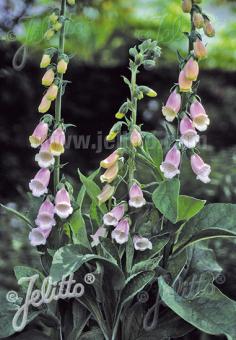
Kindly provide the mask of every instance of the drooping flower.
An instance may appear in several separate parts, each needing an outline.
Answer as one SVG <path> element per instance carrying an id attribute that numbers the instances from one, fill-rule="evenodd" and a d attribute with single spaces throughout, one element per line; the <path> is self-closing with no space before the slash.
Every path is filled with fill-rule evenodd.
<path id="1" fill-rule="evenodd" d="M 43 54 L 40 64 L 40 68 L 46 68 L 50 65 L 51 61 L 51 56 L 49 54 L 45 53 L 46 54 Z"/>
<path id="2" fill-rule="evenodd" d="M 205 18 L 204 23 L 203 29 L 205 34 L 209 37 L 214 37 L 215 35 L 215 30 L 210 20 L 209 20 Z"/>
<path id="3" fill-rule="evenodd" d="M 47 86 L 53 85 L 51 84 L 54 82 L 55 76 L 54 70 L 51 68 L 47 70 L 42 79 L 42 85 Z"/>
<path id="4" fill-rule="evenodd" d="M 190 0 L 182 0 L 182 9 L 184 13 L 190 13 L 192 8 L 192 1 Z"/>
<path id="5" fill-rule="evenodd" d="M 202 41 L 198 38 L 197 39 L 194 43 L 194 53 L 196 58 L 201 59 L 205 58 L 207 55 L 207 50 L 205 46 Z"/>
<path id="6" fill-rule="evenodd" d="M 111 167 L 117 162 L 119 158 L 119 155 L 116 149 L 114 152 L 105 159 L 100 162 L 100 166 L 103 168 L 107 169 Z"/>
<path id="7" fill-rule="evenodd" d="M 50 109 L 51 105 L 51 101 L 47 99 L 46 95 L 44 95 L 38 108 L 38 111 L 41 113 L 45 113 Z"/>
<path id="8" fill-rule="evenodd" d="M 46 40 L 50 40 L 55 35 L 55 31 L 51 28 L 49 29 L 45 32 L 44 36 Z"/>
<path id="9" fill-rule="evenodd" d="M 49 237 L 50 233 L 52 228 L 51 228 L 44 230 L 38 227 L 39 228 L 33 228 L 29 234 L 29 239 L 32 246 L 34 246 L 45 245 L 48 237 Z"/>
<path id="10" fill-rule="evenodd" d="M 54 101 L 57 97 L 58 91 L 59 89 L 57 85 L 56 84 L 52 84 L 49 88 L 46 93 L 46 98 L 51 101 Z"/>
<path id="11" fill-rule="evenodd" d="M 199 29 L 203 27 L 204 23 L 204 19 L 202 15 L 202 14 L 195 11 L 194 10 L 193 17 L 193 22 L 195 27 Z"/>
<path id="12" fill-rule="evenodd" d="M 148 249 L 152 249 L 152 245 L 151 241 L 144 237 L 139 236 L 135 235 L 133 238 L 133 241 L 135 250 L 144 251 Z"/>
<path id="13" fill-rule="evenodd" d="M 117 161 L 113 166 L 107 169 L 106 170 L 104 174 L 100 176 L 100 179 L 102 183 L 107 182 L 107 183 L 111 183 L 117 176 L 119 171 L 119 167 Z"/>
<path id="14" fill-rule="evenodd" d="M 64 153 L 65 138 L 65 134 L 63 130 L 59 126 L 52 134 L 50 140 L 50 149 L 51 153 L 55 156 L 59 156 L 63 153 Z"/>
<path id="15" fill-rule="evenodd" d="M 64 59 L 62 59 L 58 62 L 57 67 L 57 72 L 60 74 L 65 74 L 67 70 L 68 65 L 68 61 L 67 63 Z"/>
<path id="16" fill-rule="evenodd" d="M 50 151 L 50 140 L 48 139 L 42 144 L 38 154 L 36 154 L 35 159 L 35 160 L 41 168 L 47 168 L 53 165 L 54 165 L 55 161 L 54 157 Z"/>
<path id="17" fill-rule="evenodd" d="M 42 144 L 46 139 L 48 134 L 48 124 L 43 122 L 40 122 L 36 127 L 32 134 L 29 138 L 30 143 L 32 148 L 36 148 Z"/>
<path id="18" fill-rule="evenodd" d="M 184 70 L 182 70 L 179 75 L 179 80 L 178 80 L 180 91 L 181 92 L 190 92 L 192 88 L 192 81 L 187 79 L 185 76 L 185 74 Z"/>
<path id="19" fill-rule="evenodd" d="M 116 239 L 114 240 L 119 244 L 123 244 L 127 242 L 128 240 L 129 235 L 129 231 L 130 227 L 128 219 L 122 219 L 118 224 L 114 230 L 112 231 L 111 235 L 112 239 Z"/>
<path id="20" fill-rule="evenodd" d="M 139 208 L 145 205 L 146 203 L 146 201 L 143 195 L 143 194 L 142 190 L 138 184 L 134 183 L 131 187 L 129 191 L 129 206 L 137 208 Z"/>
<path id="21" fill-rule="evenodd" d="M 32 195 L 36 197 L 39 197 L 48 192 L 48 187 L 47 189 L 50 179 L 50 171 L 47 169 L 40 169 L 35 176 L 34 179 L 31 180 L 29 184 L 29 187 L 32 192 Z"/>
<path id="22" fill-rule="evenodd" d="M 133 129 L 130 137 L 130 141 L 132 145 L 132 146 L 137 147 L 141 146 L 142 144 L 142 137 L 140 133 L 137 129 Z"/>
<path id="23" fill-rule="evenodd" d="M 69 193 L 65 190 L 67 189 L 63 188 L 57 192 L 55 199 L 55 213 L 60 217 L 63 219 L 65 219 L 72 214 L 73 210 L 73 207 L 72 209 Z"/>
<path id="24" fill-rule="evenodd" d="M 178 174 L 180 173 L 179 168 L 181 158 L 181 154 L 179 150 L 177 148 L 175 144 L 168 152 L 163 163 L 161 164 L 160 169 L 164 174 L 165 177 L 169 179 L 173 178 L 174 177 Z"/>
<path id="25" fill-rule="evenodd" d="M 103 187 L 102 191 L 97 197 L 99 204 L 102 204 L 109 200 L 113 195 L 115 191 L 115 187 L 108 184 L 107 184 Z"/>
<path id="26" fill-rule="evenodd" d="M 90 235 L 93 241 L 91 242 L 91 246 L 94 247 L 94 246 L 98 246 L 100 242 L 100 237 L 105 238 L 106 236 L 107 230 L 103 227 L 99 227 L 94 235 Z"/>
<path id="27" fill-rule="evenodd" d="M 193 121 L 193 126 L 200 131 L 205 131 L 210 123 L 210 120 L 204 108 L 200 102 L 196 100 L 196 101 L 193 102 L 190 107 L 190 114 Z"/>
<path id="28" fill-rule="evenodd" d="M 195 129 L 193 126 L 193 122 L 186 116 L 181 120 L 180 125 L 180 129 L 181 137 L 180 139 L 183 144 L 188 148 L 194 148 L 199 141 L 200 138 Z"/>
<path id="29" fill-rule="evenodd" d="M 185 65 L 183 71 L 184 69 L 184 74 L 186 78 L 187 79 L 192 81 L 196 81 L 199 74 L 199 66 L 197 61 L 192 58 L 190 58 Z"/>
<path id="30" fill-rule="evenodd" d="M 199 155 L 195 154 L 191 156 L 191 166 L 193 171 L 197 176 L 196 178 L 204 183 L 209 183 L 210 181 L 210 180 L 209 176 L 211 172 L 211 168 L 210 165 L 206 164 Z"/>
<path id="31" fill-rule="evenodd" d="M 115 207 L 109 212 L 103 216 L 103 220 L 104 224 L 110 226 L 110 225 L 114 226 L 117 226 L 118 222 L 122 219 L 126 211 L 126 204 L 121 204 Z"/>
<path id="32" fill-rule="evenodd" d="M 180 110 L 181 106 L 181 95 L 175 91 L 173 91 L 170 95 L 167 101 L 165 106 L 162 108 L 162 112 L 165 117 L 167 121 L 171 122 L 175 119 L 177 115 Z"/>
<path id="33" fill-rule="evenodd" d="M 56 225 L 56 222 L 54 218 L 54 213 L 55 211 L 53 203 L 46 199 L 42 204 L 39 210 L 37 217 L 35 221 L 36 225 L 42 230 L 47 230 L 52 227 Z"/>

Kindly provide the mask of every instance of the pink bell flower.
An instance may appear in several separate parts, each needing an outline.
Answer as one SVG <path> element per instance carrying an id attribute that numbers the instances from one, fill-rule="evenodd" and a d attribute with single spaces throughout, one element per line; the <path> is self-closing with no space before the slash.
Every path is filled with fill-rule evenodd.
<path id="1" fill-rule="evenodd" d="M 121 204 L 115 207 L 109 212 L 103 216 L 103 220 L 104 224 L 110 226 L 110 225 L 115 226 L 117 226 L 118 222 L 122 219 L 126 211 L 126 206 L 125 204 Z"/>
<path id="2" fill-rule="evenodd" d="M 135 184 L 132 185 L 129 191 L 129 206 L 131 207 L 140 208 L 146 204 L 146 201 L 143 196 L 143 193 L 139 185 L 135 183 Z"/>
<path id="3" fill-rule="evenodd" d="M 55 164 L 55 160 L 51 152 L 50 151 L 50 141 L 49 139 L 45 141 L 41 146 L 39 153 L 35 155 L 35 160 L 41 168 L 47 168 Z"/>
<path id="4" fill-rule="evenodd" d="M 181 95 L 175 91 L 173 91 L 170 95 L 167 101 L 165 106 L 163 106 L 162 111 L 162 112 L 165 117 L 167 121 L 172 122 L 176 117 L 180 110 L 181 106 Z"/>
<path id="5" fill-rule="evenodd" d="M 180 141 L 188 148 L 194 148 L 197 144 L 199 142 L 200 138 L 195 129 L 191 120 L 186 116 L 181 120 L 180 125 L 180 130 L 181 136 Z"/>
<path id="6" fill-rule="evenodd" d="M 91 246 L 94 247 L 99 245 L 100 243 L 100 237 L 105 238 L 106 236 L 107 230 L 103 227 L 99 227 L 94 235 L 90 235 L 93 241 L 91 242 Z"/>
<path id="7" fill-rule="evenodd" d="M 152 245 L 151 240 L 150 242 L 147 238 L 135 235 L 133 238 L 133 241 L 135 250 L 144 251 L 148 249 L 152 249 Z"/>
<path id="8" fill-rule="evenodd" d="M 49 200 L 45 200 L 42 204 L 40 208 L 38 213 L 37 218 L 35 221 L 36 225 L 42 230 L 47 230 L 52 227 L 56 225 L 56 222 L 54 218 L 54 206 Z"/>
<path id="9" fill-rule="evenodd" d="M 191 92 L 192 86 L 192 81 L 187 79 L 185 75 L 185 74 L 184 70 L 182 70 L 179 75 L 179 80 L 178 80 L 180 91 L 181 92 Z"/>
<path id="10" fill-rule="evenodd" d="M 117 162 L 119 158 L 119 155 L 116 149 L 114 152 L 105 159 L 100 162 L 100 166 L 105 169 L 107 169 L 111 167 Z"/>
<path id="11" fill-rule="evenodd" d="M 198 37 L 194 43 L 194 51 L 195 57 L 199 58 L 197 59 L 202 59 L 206 57 L 207 55 L 207 49 L 205 45 L 203 43 Z"/>
<path id="12" fill-rule="evenodd" d="M 140 133 L 137 129 L 133 129 L 133 130 L 130 137 L 130 141 L 133 147 L 138 147 L 142 145 L 142 137 Z"/>
<path id="13" fill-rule="evenodd" d="M 118 224 L 114 230 L 112 231 L 111 235 L 112 239 L 116 239 L 114 240 L 119 244 L 123 244 L 127 242 L 128 240 L 129 234 L 129 230 L 130 228 L 128 219 L 122 219 Z"/>
<path id="14" fill-rule="evenodd" d="M 103 184 L 105 182 L 110 183 L 114 181 L 114 180 L 117 176 L 119 171 L 119 167 L 117 161 L 113 166 L 107 169 L 106 170 L 103 175 L 100 176 L 100 179 Z"/>
<path id="15" fill-rule="evenodd" d="M 50 149 L 51 153 L 55 156 L 59 156 L 63 153 L 64 153 L 65 138 L 65 134 L 62 128 L 57 128 L 52 134 L 50 140 Z"/>
<path id="16" fill-rule="evenodd" d="M 191 81 L 196 81 L 199 74 L 199 66 L 197 61 L 192 58 L 190 58 L 187 62 L 184 67 L 184 74 L 186 78 L 187 79 Z"/>
<path id="17" fill-rule="evenodd" d="M 50 233 L 52 228 L 47 228 L 49 229 L 44 230 L 38 227 L 39 228 L 33 228 L 31 232 L 29 234 L 29 239 L 32 246 L 34 246 L 45 245 L 48 237 L 49 237 Z"/>
<path id="18" fill-rule="evenodd" d="M 73 207 L 72 209 L 69 193 L 65 190 L 67 189 L 63 188 L 57 192 L 55 199 L 55 211 L 57 215 L 63 219 L 65 219 L 72 214 L 73 210 Z"/>
<path id="19" fill-rule="evenodd" d="M 48 124 L 44 123 L 45 122 L 40 122 L 36 127 L 33 133 L 29 138 L 30 143 L 32 148 L 36 148 L 42 144 L 46 139 L 48 134 Z"/>
<path id="20" fill-rule="evenodd" d="M 161 164 L 160 169 L 164 174 L 165 177 L 169 179 L 173 178 L 174 177 L 178 174 L 180 173 L 179 168 L 181 158 L 181 154 L 179 150 L 177 148 L 175 144 L 168 152 L 163 163 Z"/>
<path id="21" fill-rule="evenodd" d="M 48 192 L 48 187 L 47 189 L 50 179 L 50 171 L 47 169 L 40 169 L 35 176 L 34 179 L 31 180 L 29 184 L 29 187 L 32 192 L 32 195 L 36 197 L 39 197 Z"/>
<path id="22" fill-rule="evenodd" d="M 190 107 L 190 114 L 193 121 L 193 125 L 197 130 L 201 131 L 205 131 L 210 123 L 210 120 L 204 108 L 200 102 L 196 100 L 196 101 L 193 102 Z"/>
<path id="23" fill-rule="evenodd" d="M 211 168 L 210 165 L 206 164 L 199 155 L 195 154 L 191 156 L 191 166 L 193 171 L 197 176 L 196 178 L 204 183 L 209 183 L 210 181 L 210 180 L 209 176 L 211 172 Z"/>

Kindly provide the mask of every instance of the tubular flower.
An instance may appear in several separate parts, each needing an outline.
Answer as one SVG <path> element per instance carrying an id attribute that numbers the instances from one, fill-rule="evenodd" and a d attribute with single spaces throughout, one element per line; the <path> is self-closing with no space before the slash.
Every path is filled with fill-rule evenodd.
<path id="1" fill-rule="evenodd" d="M 180 129 L 181 137 L 180 139 L 183 144 L 188 148 L 194 148 L 199 141 L 200 138 L 195 129 L 191 120 L 190 120 L 187 116 L 183 118 L 180 123 Z"/>
<path id="2" fill-rule="evenodd" d="M 56 225 L 56 222 L 54 218 L 54 206 L 49 200 L 45 200 L 47 201 L 43 202 L 40 208 L 38 213 L 37 218 L 35 221 L 36 225 L 42 230 L 47 230 L 52 227 Z"/>
<path id="3" fill-rule="evenodd" d="M 52 68 L 51 68 L 47 70 L 42 79 L 42 85 L 47 86 L 47 87 L 51 85 L 52 85 L 52 82 L 53 84 L 55 78 L 55 74 Z"/>
<path id="4" fill-rule="evenodd" d="M 195 27 L 199 29 L 203 27 L 204 25 L 204 19 L 201 13 L 194 12 L 193 15 L 193 22 Z"/>
<path id="5" fill-rule="evenodd" d="M 52 228 L 50 228 L 46 230 L 44 230 L 38 227 L 39 228 L 33 228 L 31 232 L 29 234 L 29 239 L 32 246 L 34 246 L 45 245 L 48 237 L 49 237 L 50 233 Z"/>
<path id="6" fill-rule="evenodd" d="M 143 193 L 139 185 L 135 183 L 135 184 L 132 185 L 129 191 L 129 206 L 136 208 L 139 208 L 145 205 L 146 203 L 146 201 L 143 196 Z"/>
<path id="7" fill-rule="evenodd" d="M 175 91 L 173 91 L 170 95 L 167 101 L 165 106 L 162 108 L 162 112 L 165 117 L 167 121 L 171 122 L 175 119 L 177 115 L 180 110 L 181 106 L 181 95 Z"/>
<path id="8" fill-rule="evenodd" d="M 179 80 L 178 80 L 180 91 L 181 92 L 190 92 L 192 87 L 192 81 L 187 79 L 185 76 L 185 74 L 184 70 L 182 70 L 179 75 Z"/>
<path id="9" fill-rule="evenodd" d="M 192 8 L 192 1 L 190 0 L 182 0 L 182 9 L 184 13 L 190 13 Z"/>
<path id="10" fill-rule="evenodd" d="M 62 128 L 57 128 L 52 134 L 50 140 L 50 152 L 55 156 L 59 156 L 63 153 L 64 153 L 65 138 L 65 134 Z"/>
<path id="11" fill-rule="evenodd" d="M 35 160 L 41 168 L 47 168 L 53 165 L 54 165 L 55 160 L 51 152 L 50 151 L 50 140 L 48 139 L 42 144 L 38 154 L 36 154 L 35 159 Z"/>
<path id="12" fill-rule="evenodd" d="M 119 155 L 116 149 L 114 152 L 105 159 L 100 162 L 100 166 L 105 169 L 107 169 L 111 167 L 117 162 L 119 158 Z"/>
<path id="13" fill-rule="evenodd" d="M 42 57 L 40 64 L 40 68 L 46 68 L 50 65 L 51 61 L 51 57 L 50 55 L 45 53 Z"/>
<path id="14" fill-rule="evenodd" d="M 65 190 L 67 189 L 63 188 L 57 192 L 55 199 L 55 213 L 60 217 L 63 219 L 65 219 L 72 214 L 73 210 L 73 207 L 72 209 L 69 193 Z"/>
<path id="15" fill-rule="evenodd" d="M 109 200 L 113 195 L 115 191 L 115 187 L 108 184 L 106 185 L 105 185 L 103 189 L 102 190 L 102 191 L 97 197 L 99 204 L 102 204 Z"/>
<path id="16" fill-rule="evenodd" d="M 133 147 L 140 147 L 142 144 L 142 137 L 140 133 L 137 129 L 133 129 L 133 130 L 130 137 L 130 141 Z"/>
<path id="17" fill-rule="evenodd" d="M 112 239 L 116 239 L 114 240 L 119 244 L 123 244 L 127 242 L 128 240 L 129 234 L 129 230 L 130 228 L 128 219 L 122 219 L 118 224 L 114 230 L 112 231 L 111 235 Z"/>
<path id="18" fill-rule="evenodd" d="M 58 90 L 59 89 L 57 85 L 56 84 L 52 84 L 47 91 L 45 97 L 46 95 L 46 97 L 49 101 L 53 101 L 57 98 Z"/>
<path id="19" fill-rule="evenodd" d="M 215 35 L 215 30 L 211 22 L 207 19 L 206 20 L 205 18 L 204 23 L 203 29 L 205 34 L 209 37 L 214 37 Z"/>
<path id="20" fill-rule="evenodd" d="M 184 74 L 187 80 L 196 81 L 199 74 L 199 66 L 197 61 L 192 58 L 191 57 L 185 65 L 184 68 Z"/>
<path id="21" fill-rule="evenodd" d="M 160 169 L 164 174 L 165 177 L 169 179 L 173 178 L 174 177 L 178 174 L 180 173 L 179 168 L 181 158 L 181 154 L 179 150 L 177 148 L 175 144 L 168 152 L 163 163 L 161 164 Z"/>
<path id="22" fill-rule="evenodd" d="M 34 179 L 31 180 L 29 184 L 29 187 L 32 192 L 32 195 L 36 197 L 39 197 L 48 192 L 48 187 L 47 189 L 50 179 L 50 171 L 47 169 L 40 169 L 35 176 Z"/>
<path id="23" fill-rule="evenodd" d="M 197 176 L 196 178 L 204 183 L 209 183 L 210 181 L 210 180 L 209 176 L 211 172 L 211 168 L 210 165 L 206 164 L 199 155 L 195 154 L 191 156 L 191 166 L 193 171 Z"/>
<path id="24" fill-rule="evenodd" d="M 106 236 L 107 231 L 104 227 L 100 227 L 100 229 L 99 227 L 94 235 L 90 235 L 93 241 L 92 240 L 91 245 L 92 247 L 97 246 L 100 244 L 100 237 L 105 238 Z"/>
<path id="25" fill-rule="evenodd" d="M 45 122 L 40 122 L 35 129 L 33 133 L 29 138 L 30 143 L 32 148 L 36 148 L 42 144 L 46 139 L 48 134 L 48 124 L 44 123 Z"/>
<path id="26" fill-rule="evenodd" d="M 112 167 L 108 168 L 102 176 L 100 176 L 100 179 L 103 184 L 105 182 L 110 183 L 117 177 L 119 169 L 119 168 L 117 161 Z"/>
<path id="27" fill-rule="evenodd" d="M 151 240 L 150 242 L 147 238 L 143 237 L 141 237 L 136 235 L 133 237 L 133 241 L 135 250 L 144 251 L 148 249 L 152 250 L 152 245 Z"/>
<path id="28" fill-rule="evenodd" d="M 193 121 L 193 125 L 197 130 L 201 131 L 205 131 L 210 123 L 210 120 L 204 108 L 200 102 L 199 101 L 195 101 L 191 104 L 190 109 L 190 114 Z"/>
<path id="29" fill-rule="evenodd" d="M 207 55 L 207 51 L 206 47 L 203 43 L 198 37 L 197 39 L 194 43 L 194 53 L 196 58 L 201 59 L 205 58 Z"/>
<path id="30" fill-rule="evenodd" d="M 38 111 L 41 113 L 45 113 L 50 109 L 51 105 L 51 101 L 47 99 L 46 95 L 44 96 L 43 97 L 40 104 L 38 108 Z"/>
<path id="31" fill-rule="evenodd" d="M 60 74 L 65 74 L 67 70 L 68 65 L 68 61 L 67 63 L 64 59 L 62 59 L 58 62 L 57 67 L 57 72 Z"/>
<path id="32" fill-rule="evenodd" d="M 103 216 L 103 220 L 104 224 L 110 226 L 108 225 L 117 226 L 118 222 L 122 219 L 126 211 L 126 204 L 121 204 L 115 207 L 109 212 Z"/>

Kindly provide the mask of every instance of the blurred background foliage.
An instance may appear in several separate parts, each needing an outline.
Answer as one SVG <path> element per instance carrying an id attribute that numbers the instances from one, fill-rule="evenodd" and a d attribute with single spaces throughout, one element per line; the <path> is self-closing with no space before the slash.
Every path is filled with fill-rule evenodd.
<path id="1" fill-rule="evenodd" d="M 144 130 L 153 131 L 165 143 L 165 132 L 161 106 L 168 96 L 169 90 L 177 80 L 178 72 L 176 53 L 177 49 L 184 54 L 187 47 L 187 41 L 182 32 L 189 30 L 189 15 L 181 13 L 180 0 L 78 0 L 77 6 L 69 11 L 70 20 L 67 25 L 67 39 L 66 50 L 72 56 L 67 78 L 73 84 L 69 84 L 63 97 L 63 115 L 68 123 L 73 123 L 79 127 L 69 129 L 69 138 L 75 138 L 63 157 L 63 161 L 70 164 L 63 169 L 75 186 L 75 192 L 80 188 L 76 170 L 78 166 L 85 173 L 95 169 L 101 159 L 111 152 L 106 146 L 101 147 L 102 141 L 115 120 L 115 113 L 128 94 L 120 75 L 128 75 L 128 51 L 131 46 L 147 38 L 156 39 L 163 50 L 158 68 L 149 71 L 145 69 L 139 77 L 139 83 L 147 85 L 158 91 L 158 98 L 154 100 L 145 100 L 140 103 L 139 120 Z M 0 93 L 0 161 L 1 175 L 0 201 L 27 211 L 26 194 L 29 180 L 37 170 L 34 160 L 34 150 L 29 149 L 28 138 L 39 118 L 37 108 L 44 90 L 40 84 L 42 73 L 38 65 L 44 48 L 50 45 L 43 40 L 44 33 L 47 29 L 47 16 L 55 4 L 59 6 L 59 1 L 41 0 L 0 0 Z M 235 99 L 236 71 L 236 0 L 202 0 L 205 13 L 209 15 L 215 25 L 217 34 L 214 39 L 204 39 L 208 45 L 209 57 L 201 63 L 201 68 L 199 93 L 211 120 L 211 125 L 206 134 L 202 134 L 201 151 L 206 161 L 212 165 L 212 181 L 208 186 L 196 181 L 190 168 L 188 160 L 184 161 L 181 177 L 183 183 L 182 192 L 213 202 L 236 202 L 236 103 Z M 1 241 L 0 280 L 1 289 L 16 289 L 12 268 L 18 264 L 38 265 L 34 250 L 28 245 L 28 230 L 18 221 L 0 211 L 0 237 Z M 235 243 L 232 241 L 212 242 L 219 260 L 223 266 L 226 274 L 225 291 L 235 298 L 236 273 L 233 269 L 235 261 Z M 88 141 L 87 145 L 74 145 L 78 137 Z M 57 37 L 52 42 L 53 46 L 57 44 Z"/>

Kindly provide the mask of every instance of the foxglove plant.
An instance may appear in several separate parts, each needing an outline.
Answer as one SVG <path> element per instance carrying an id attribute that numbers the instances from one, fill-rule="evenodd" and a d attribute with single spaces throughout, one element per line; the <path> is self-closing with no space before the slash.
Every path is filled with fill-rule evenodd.
<path id="1" fill-rule="evenodd" d="M 45 114 L 30 137 L 31 147 L 40 149 L 35 158 L 40 168 L 28 186 L 38 202 L 39 209 L 32 218 L 5 207 L 9 211 L 15 214 L 31 227 L 29 242 L 38 249 L 42 265 L 42 274 L 33 268 L 15 267 L 16 276 L 22 286 L 21 300 L 15 302 L 18 311 L 25 292 L 25 278 L 38 274 L 41 280 L 50 276 L 55 291 L 56 284 L 64 281 L 73 274 L 76 282 L 84 282 L 84 294 L 78 297 L 66 295 L 69 288 L 60 290 L 68 299 L 56 299 L 42 305 L 39 300 L 46 288 L 44 282 L 42 290 L 34 294 L 34 304 L 29 309 L 27 324 L 36 318 L 45 326 L 39 337 L 47 339 L 46 332 L 51 338 L 75 340 L 79 339 L 134 340 L 173 338 L 182 337 L 196 328 L 210 334 L 217 335 L 223 334 L 230 340 L 236 338 L 236 302 L 228 298 L 215 284 L 219 282 L 222 269 L 217 263 L 205 239 L 236 236 L 236 204 L 210 204 L 205 206 L 206 201 L 180 194 L 180 180 L 186 156 L 197 179 L 204 183 L 210 182 L 211 167 L 202 160 L 196 147 L 200 139 L 200 132 L 205 131 L 210 121 L 198 95 L 199 61 L 208 54 L 199 29 L 210 37 L 214 35 L 214 29 L 209 19 L 200 6 L 201 0 L 182 0 L 183 13 L 189 13 L 191 18 L 191 31 L 187 34 L 189 41 L 189 51 L 185 57 L 179 55 L 179 78 L 162 109 L 164 119 L 175 126 L 176 132 L 170 136 L 164 159 L 161 143 L 154 134 L 142 130 L 142 126 L 138 124 L 139 102 L 145 97 L 156 97 L 156 91 L 138 82 L 138 76 L 142 69 L 155 67 L 160 54 L 160 49 L 155 41 L 147 40 L 131 49 L 129 62 L 130 78 L 122 77 L 130 92 L 130 97 L 125 99 L 115 115 L 117 120 L 106 137 L 107 141 L 112 141 L 120 135 L 120 146 L 100 162 L 100 168 L 87 177 L 78 170 L 81 185 L 77 198 L 73 198 L 73 189 L 60 173 L 61 166 L 60 158 L 65 148 L 65 126 L 61 116 L 61 99 L 65 84 L 63 77 L 67 70 L 69 59 L 64 50 L 66 14 L 66 0 L 61 0 L 61 9 L 54 10 L 49 18 L 50 24 L 44 38 L 49 39 L 59 32 L 59 48 L 49 48 L 45 51 L 40 64 L 41 69 L 47 69 L 42 82 L 47 89 L 39 108 L 39 112 L 46 113 L 55 101 L 55 117 Z M 29 333 L 21 328 L 14 329 L 10 326 L 1 333 L 6 337 L 21 330 L 26 338 Z M 14 308 L 6 306 L 6 318 L 13 317 Z M 54 189 L 50 190 L 50 178 L 54 177 Z M 75 0 L 67 0 L 68 5 L 74 5 Z"/>

